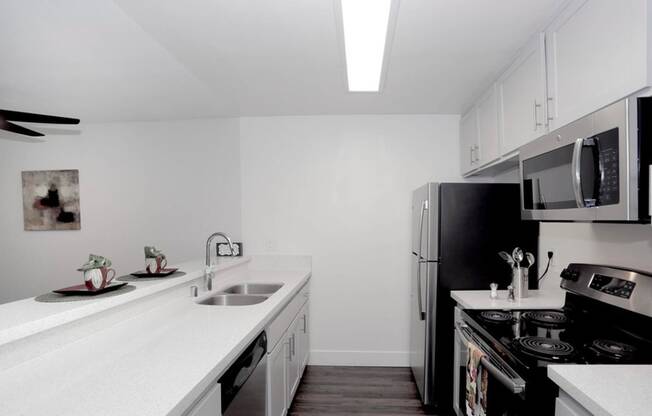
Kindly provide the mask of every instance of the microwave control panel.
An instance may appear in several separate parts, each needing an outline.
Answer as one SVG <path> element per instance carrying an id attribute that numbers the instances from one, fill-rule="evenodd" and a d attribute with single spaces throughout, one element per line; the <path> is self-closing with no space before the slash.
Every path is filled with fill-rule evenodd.
<path id="1" fill-rule="evenodd" d="M 637 283 L 627 280 L 621 279 L 599 274 L 594 274 L 589 285 L 589 287 L 600 292 L 626 299 L 630 298 Z"/>
<path id="2" fill-rule="evenodd" d="M 619 174 L 618 129 L 616 128 L 599 134 L 593 137 L 593 141 L 597 144 L 599 151 L 600 183 L 598 195 L 598 205 L 610 205 L 619 203 Z"/>

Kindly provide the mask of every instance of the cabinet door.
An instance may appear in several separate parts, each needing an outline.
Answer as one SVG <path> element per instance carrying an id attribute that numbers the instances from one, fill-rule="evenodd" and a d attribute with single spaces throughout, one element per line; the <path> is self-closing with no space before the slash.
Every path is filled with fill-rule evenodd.
<path id="1" fill-rule="evenodd" d="M 221 415 L 221 392 L 220 385 L 216 383 L 197 403 L 192 409 L 188 411 L 187 416 L 212 416 Z"/>
<path id="2" fill-rule="evenodd" d="M 501 144 L 499 132 L 498 115 L 498 96 L 495 84 L 478 100 L 476 105 L 477 109 L 478 129 L 478 151 L 477 153 L 478 165 L 483 165 L 497 159 L 500 155 L 500 148 Z"/>
<path id="3" fill-rule="evenodd" d="M 277 344 L 275 348 L 268 356 L 267 369 L 267 416 L 285 416 L 288 408 L 287 395 L 287 380 L 286 363 L 288 360 L 288 354 L 289 350 L 287 341 L 282 341 Z"/>
<path id="4" fill-rule="evenodd" d="M 298 387 L 300 379 L 299 374 L 299 362 L 297 358 L 297 338 L 299 327 L 299 317 L 297 316 L 293 321 L 288 330 L 287 337 L 289 349 L 287 365 L 287 400 L 288 406 L 290 405 Z"/>
<path id="5" fill-rule="evenodd" d="M 523 145 L 546 133 L 545 117 L 545 62 L 544 33 L 539 33 L 529 41 L 516 60 L 499 80 L 499 91 L 502 138 L 503 142 L 502 153 L 507 154 L 517 149 Z"/>
<path id="6" fill-rule="evenodd" d="M 299 377 L 302 376 L 309 359 L 309 302 L 306 302 L 299 314 L 299 325 L 297 339 L 297 360 L 299 364 Z"/>
<path id="7" fill-rule="evenodd" d="M 611 0 L 575 0 L 568 5 L 549 27 L 546 33 L 548 70 L 548 92 L 551 105 L 548 111 L 553 129 L 564 125 L 609 104 L 648 86 L 648 39 L 647 28 L 648 14 L 646 0 L 615 1 Z"/>
<path id="8" fill-rule="evenodd" d="M 472 170 L 477 166 L 478 153 L 479 149 L 478 142 L 478 135 L 477 112 L 475 107 L 474 107 L 460 119 L 460 157 L 461 169 L 462 175 Z"/>

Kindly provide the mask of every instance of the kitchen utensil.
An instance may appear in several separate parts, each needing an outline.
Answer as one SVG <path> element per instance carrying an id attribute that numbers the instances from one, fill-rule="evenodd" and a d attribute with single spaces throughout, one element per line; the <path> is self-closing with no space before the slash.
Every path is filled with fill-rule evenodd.
<path id="1" fill-rule="evenodd" d="M 520 267 L 521 263 L 522 262 L 524 258 L 524 254 L 521 248 L 517 247 L 512 251 L 512 256 L 516 265 L 517 268 Z"/>
<path id="2" fill-rule="evenodd" d="M 513 269 L 514 266 L 514 259 L 508 253 L 504 251 L 500 251 L 498 254 L 501 258 L 507 262 Z"/>
<path id="3" fill-rule="evenodd" d="M 535 258 L 533 254 L 528 252 L 524 254 L 525 255 L 528 262 L 527 268 L 529 269 L 535 262 Z"/>

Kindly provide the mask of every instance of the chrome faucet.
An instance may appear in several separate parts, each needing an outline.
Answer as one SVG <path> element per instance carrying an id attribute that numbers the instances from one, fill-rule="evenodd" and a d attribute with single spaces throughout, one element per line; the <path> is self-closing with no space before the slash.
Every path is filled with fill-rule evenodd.
<path id="1" fill-rule="evenodd" d="M 206 244 L 206 266 L 204 276 L 204 287 L 206 291 L 212 290 L 212 283 L 213 273 L 211 269 L 211 244 L 213 240 L 217 237 L 221 237 L 225 239 L 229 246 L 230 251 L 232 256 L 236 255 L 232 241 L 227 235 L 221 232 L 215 232 L 208 237 Z"/>

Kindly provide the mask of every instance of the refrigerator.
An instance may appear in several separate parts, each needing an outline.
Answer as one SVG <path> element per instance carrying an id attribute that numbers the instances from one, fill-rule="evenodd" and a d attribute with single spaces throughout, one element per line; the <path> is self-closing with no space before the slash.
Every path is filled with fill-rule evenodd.
<path id="1" fill-rule="evenodd" d="M 454 302 L 450 297 L 450 290 L 489 289 L 489 284 L 495 282 L 504 290 L 511 281 L 511 268 L 497 255 L 499 251 L 511 252 L 516 245 L 537 256 L 538 250 L 538 222 L 521 220 L 519 189 L 519 184 L 460 183 L 429 183 L 413 191 L 412 205 L 411 282 L 410 365 L 422 401 L 425 406 L 441 414 L 452 412 L 454 324 Z M 536 272 L 530 276 L 530 288 L 536 288 Z"/>

